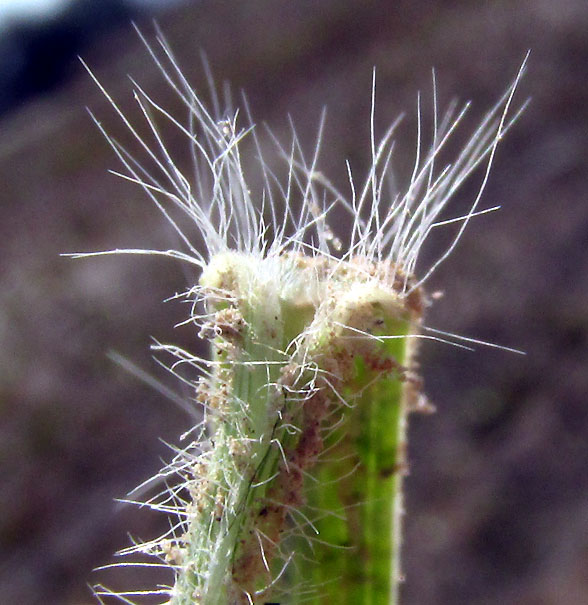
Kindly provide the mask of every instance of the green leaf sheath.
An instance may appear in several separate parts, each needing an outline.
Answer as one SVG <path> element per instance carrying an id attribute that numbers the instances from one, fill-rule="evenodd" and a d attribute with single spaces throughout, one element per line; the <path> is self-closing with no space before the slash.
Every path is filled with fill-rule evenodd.
<path id="1" fill-rule="evenodd" d="M 336 603 L 386 605 L 398 602 L 400 527 L 402 512 L 402 477 L 405 466 L 405 432 L 407 411 L 414 387 L 407 369 L 411 363 L 413 339 L 405 337 L 418 329 L 411 313 L 399 305 L 394 295 L 370 286 L 351 293 L 335 310 L 336 324 L 348 327 L 330 331 L 331 345 L 330 360 L 352 359 L 352 363 L 338 362 L 339 368 L 346 368 L 339 383 L 340 393 L 347 405 L 339 406 L 339 425 L 325 437 L 324 450 L 305 485 L 306 506 L 301 511 L 312 523 L 314 532 L 307 532 L 306 544 L 300 544 L 305 556 L 300 558 L 296 575 L 298 588 L 296 602 L 323 604 Z M 332 425 L 338 418 L 330 418 Z"/>
<path id="2" fill-rule="evenodd" d="M 385 605 L 398 603 L 400 529 L 402 512 L 402 478 L 405 465 L 405 432 L 407 408 L 407 393 L 411 388 L 400 366 L 405 367 L 410 355 L 410 338 L 394 338 L 379 344 L 381 356 L 376 364 L 372 358 L 372 364 L 360 355 L 354 357 L 353 373 L 346 382 L 344 393 L 352 407 L 344 411 L 345 421 L 325 439 L 326 452 L 313 473 L 315 480 L 306 480 L 306 515 L 312 519 L 317 532 L 311 548 L 307 548 L 308 560 L 300 563 L 299 579 L 307 580 L 301 587 L 299 602 L 320 604 L 337 603 Z M 380 334 L 398 336 L 412 332 L 410 321 L 387 321 Z M 386 359 L 393 362 L 391 371 L 381 369 Z"/>

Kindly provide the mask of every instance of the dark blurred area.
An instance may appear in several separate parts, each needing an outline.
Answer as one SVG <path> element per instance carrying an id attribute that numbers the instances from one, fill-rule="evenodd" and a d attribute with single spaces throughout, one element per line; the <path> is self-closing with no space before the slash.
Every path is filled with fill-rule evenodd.
<path id="1" fill-rule="evenodd" d="M 49 92 L 55 87 L 65 83 L 67 79 L 72 77 L 79 65 L 77 57 L 82 54 L 95 42 L 117 27 L 126 26 L 134 19 L 138 19 L 165 7 L 165 2 L 145 2 L 126 0 L 64 0 L 61 5 L 56 5 L 55 9 L 47 15 L 36 17 L 30 12 L 8 18 L 0 32 L 0 115 L 36 95 Z"/>
<path id="2" fill-rule="evenodd" d="M 350 160 L 357 178 L 368 170 L 371 71 L 377 66 L 377 124 L 380 130 L 406 110 L 395 157 L 400 183 L 409 175 L 415 147 L 417 90 L 422 90 L 424 128 L 431 127 L 431 67 L 435 67 L 441 108 L 455 96 L 473 101 L 469 125 L 472 129 L 511 81 L 529 48 L 529 67 L 516 96 L 519 105 L 530 96 L 532 102 L 500 146 L 484 200 L 485 207 L 502 204 L 502 210 L 473 220 L 457 250 L 428 283 L 429 291 L 444 290 L 425 320 L 429 326 L 526 350 L 526 357 L 484 348 L 472 353 L 434 343 L 421 347 L 427 393 L 438 408 L 436 415 L 412 418 L 404 554 L 403 605 L 576 605 L 588 601 L 588 208 L 588 4 L 583 0 L 462 1 L 302 1 L 190 2 L 158 14 L 158 21 L 190 81 L 206 95 L 207 84 L 199 52 L 206 51 L 215 77 L 247 92 L 253 115 L 287 141 L 289 113 L 310 150 L 323 105 L 329 107 L 320 169 L 346 191 L 345 158 Z M 189 426 L 186 414 L 107 358 L 113 349 L 167 384 L 174 384 L 149 356 L 151 337 L 195 350 L 199 340 L 189 327 L 172 328 L 188 314 L 186 306 L 166 299 L 198 278 L 170 260 L 140 257 L 64 258 L 59 253 L 133 247 L 166 249 L 179 246 L 168 225 L 136 187 L 106 172 L 120 167 L 84 109 L 88 105 L 113 136 L 132 146 L 112 110 L 75 58 L 80 53 L 125 112 L 140 119 L 127 77 L 130 73 L 165 107 L 180 109 L 129 23 L 132 18 L 153 41 L 151 14 L 112 1 L 80 2 L 48 24 L 20 25 L 1 37 L 0 165 L 0 601 L 27 605 L 93 603 L 87 584 L 99 581 L 136 589 L 158 580 L 132 570 L 92 573 L 93 568 L 113 561 L 112 552 L 131 543 L 127 534 L 146 539 L 166 529 L 165 519 L 117 502 L 173 455 L 168 447 Z M 482 174 L 459 194 L 450 210 L 453 217 L 468 207 Z M 424 266 L 437 257 L 448 240 L 441 233 L 425 250 Z M 177 162 L 189 167 L 187 151 L 178 138 Z"/>

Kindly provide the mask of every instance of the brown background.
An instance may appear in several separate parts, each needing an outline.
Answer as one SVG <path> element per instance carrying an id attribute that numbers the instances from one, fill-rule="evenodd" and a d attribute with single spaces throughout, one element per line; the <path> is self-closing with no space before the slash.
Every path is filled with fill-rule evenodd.
<path id="1" fill-rule="evenodd" d="M 256 1 L 190 3 L 160 17 L 160 24 L 194 85 L 204 86 L 199 51 L 205 49 L 216 77 L 247 91 L 253 114 L 285 138 L 289 112 L 309 147 L 323 104 L 329 108 L 322 169 L 344 188 L 346 157 L 360 176 L 367 167 L 371 66 L 378 68 L 378 124 L 382 128 L 404 110 L 408 113 L 398 138 L 397 167 L 400 179 L 407 175 L 414 149 L 416 93 L 422 89 L 425 110 L 430 109 L 431 67 L 436 68 L 442 107 L 455 95 L 474 101 L 471 126 L 509 84 L 528 48 L 533 52 L 517 100 L 533 100 L 500 149 L 484 200 L 486 205 L 503 204 L 501 211 L 474 221 L 453 257 L 438 271 L 428 288 L 445 290 L 445 297 L 432 308 L 426 321 L 431 326 L 526 349 L 526 358 L 486 349 L 471 353 L 434 344 L 423 346 L 422 359 L 428 394 L 438 407 L 437 415 L 412 419 L 402 602 L 406 605 L 474 604 L 575 605 L 588 599 L 588 406 L 588 270 L 587 144 L 588 140 L 588 9 L 584 0 L 458 1 Z M 194 349 L 199 345 L 191 329 L 172 330 L 188 309 L 177 303 L 161 303 L 197 277 L 171 261 L 132 257 L 74 260 L 58 257 L 61 252 L 122 247 L 171 247 L 178 245 L 162 219 L 136 188 L 106 173 L 118 164 L 83 109 L 87 105 L 118 135 L 116 118 L 78 65 L 67 84 L 5 116 L 0 125 L 0 600 L 28 605 L 92 603 L 87 585 L 107 576 L 90 573 L 93 567 L 110 562 L 115 549 L 128 545 L 127 532 L 146 538 L 166 525 L 161 519 L 112 502 L 156 470 L 170 454 L 160 439 L 173 443 L 187 424 L 186 415 L 108 360 L 107 351 L 114 349 L 166 381 L 147 351 L 151 337 Z M 130 26 L 101 38 L 84 56 L 124 109 L 136 115 L 126 74 L 131 73 L 157 98 L 174 104 Z M 472 184 L 454 201 L 453 214 L 465 208 L 475 190 Z M 139 580 L 130 571 L 125 578 L 107 577 L 126 586 L 156 581 L 153 577 Z M 431 261 L 444 244 L 442 237 L 426 249 Z M 150 23 L 139 23 L 151 35 Z"/>

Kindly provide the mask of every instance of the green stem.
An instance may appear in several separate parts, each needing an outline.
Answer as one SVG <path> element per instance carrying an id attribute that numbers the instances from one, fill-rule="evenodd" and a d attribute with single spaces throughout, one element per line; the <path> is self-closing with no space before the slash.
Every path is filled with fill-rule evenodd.
<path id="1" fill-rule="evenodd" d="M 385 280 L 386 272 L 376 265 L 360 268 L 344 263 L 335 265 L 299 256 L 280 256 L 277 273 L 269 274 L 252 258 L 229 253 L 213 260 L 201 278 L 212 319 L 206 332 L 214 344 L 213 372 L 202 384 L 200 397 L 208 409 L 212 448 L 193 461 L 193 478 L 187 486 L 194 499 L 188 510 L 188 531 L 172 604 L 230 605 L 277 600 L 292 604 L 300 602 L 383 605 L 396 604 L 406 414 L 410 384 L 407 375 L 411 360 L 410 337 L 418 327 L 420 308 L 412 308 Z"/>

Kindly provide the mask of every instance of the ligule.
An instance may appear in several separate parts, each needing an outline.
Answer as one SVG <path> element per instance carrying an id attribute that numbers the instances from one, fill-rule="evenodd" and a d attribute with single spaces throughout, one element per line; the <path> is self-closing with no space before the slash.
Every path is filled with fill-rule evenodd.
<path id="1" fill-rule="evenodd" d="M 96 596 L 113 596 L 129 603 L 129 595 L 168 595 L 172 605 L 310 604 L 396 605 L 400 578 L 399 558 L 403 476 L 406 469 L 406 416 L 412 410 L 429 411 L 417 371 L 415 342 L 420 337 L 451 343 L 451 335 L 421 325 L 425 299 L 421 287 L 453 252 L 471 219 L 498 208 L 479 209 L 498 143 L 519 115 L 506 119 L 526 58 L 514 80 L 450 162 L 445 161 L 449 141 L 464 121 L 469 105 L 450 104 L 445 114 L 438 114 L 437 97 L 433 92 L 433 130 L 429 149 L 421 131 L 420 102 L 415 160 L 410 179 L 398 192 L 389 187 L 396 120 L 375 144 L 375 71 L 372 85 L 371 164 L 364 183 L 357 182 L 348 164 L 350 196 L 343 195 L 317 167 L 324 122 L 322 116 L 312 157 L 306 157 L 293 129 L 291 144 L 285 146 L 269 133 L 287 166 L 283 180 L 264 159 L 260 141 L 250 123 L 243 130 L 232 107 L 222 112 L 213 85 L 212 113 L 188 83 L 159 31 L 159 53 L 139 34 L 168 85 L 190 114 L 185 126 L 137 85 L 135 97 L 155 143 L 146 141 L 93 75 L 94 79 L 144 154 L 143 161 L 125 150 L 96 122 L 126 170 L 121 176 L 140 186 L 178 234 L 183 250 L 116 250 L 71 255 L 148 254 L 182 260 L 201 271 L 192 321 L 212 346 L 211 360 L 203 360 L 168 344 L 154 347 L 178 358 L 170 370 L 191 387 L 195 383 L 175 369 L 185 363 L 201 372 L 195 395 L 205 417 L 187 432 L 200 435 L 154 478 L 154 484 L 177 473 L 181 484 L 147 500 L 149 507 L 176 517 L 164 538 L 132 546 L 121 554 L 156 554 L 175 571 L 175 585 L 147 591 L 117 593 L 98 585 Z M 445 219 L 446 205 L 477 168 L 484 174 L 465 215 Z M 447 249 L 428 267 L 419 267 L 422 247 L 436 228 L 456 227 Z M 196 182 L 173 162 L 178 138 L 159 131 L 159 117 L 186 138 Z M 252 138 L 262 183 L 258 190 L 250 189 L 240 150 Z M 180 215 L 187 216 L 203 244 L 196 247 L 181 227 Z M 347 215 L 347 233 L 333 233 L 328 222 Z M 489 343 L 452 336 L 458 343 Z"/>

